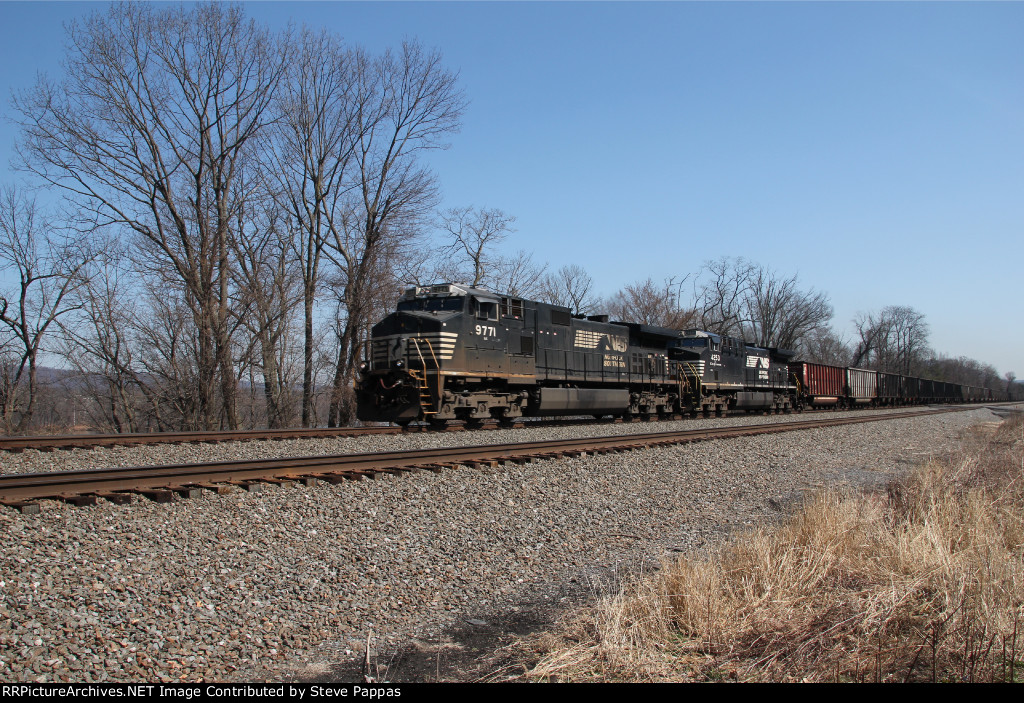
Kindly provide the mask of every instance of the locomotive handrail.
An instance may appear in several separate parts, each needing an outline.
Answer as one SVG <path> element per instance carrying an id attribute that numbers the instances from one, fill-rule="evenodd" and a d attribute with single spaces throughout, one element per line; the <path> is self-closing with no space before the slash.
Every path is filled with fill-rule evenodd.
<path id="1" fill-rule="evenodd" d="M 424 365 L 424 370 L 426 370 L 425 361 L 423 358 L 419 345 L 420 341 L 424 342 L 427 346 L 435 368 L 438 372 L 438 377 L 440 374 L 440 365 L 432 346 L 430 339 L 420 339 L 414 338 L 416 345 L 418 354 L 420 355 L 421 361 Z"/>
<path id="2" fill-rule="evenodd" d="M 691 371 L 694 379 L 698 397 L 703 397 L 703 385 L 702 380 L 695 367 L 691 362 L 683 362 L 686 367 Z"/>
<path id="3" fill-rule="evenodd" d="M 802 384 L 800 378 L 796 374 L 792 373 L 790 375 L 794 382 L 798 396 L 803 394 L 802 388 Z"/>
<path id="4" fill-rule="evenodd" d="M 420 339 L 412 336 L 411 341 L 413 341 L 422 366 L 424 375 L 423 380 L 427 387 L 428 395 L 430 391 L 427 376 L 428 371 L 425 360 L 420 347 L 420 341 L 426 343 L 436 371 L 437 381 L 437 401 L 439 401 L 441 396 L 441 380 L 440 365 L 429 339 Z M 437 410 L 424 410 L 425 413 L 432 414 L 436 414 Z M 430 399 L 432 404 L 436 402 L 432 396 Z"/>

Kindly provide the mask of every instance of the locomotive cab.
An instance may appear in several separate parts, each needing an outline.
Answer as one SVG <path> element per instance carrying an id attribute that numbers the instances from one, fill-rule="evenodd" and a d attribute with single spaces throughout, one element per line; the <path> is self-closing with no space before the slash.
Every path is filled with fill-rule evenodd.
<path id="1" fill-rule="evenodd" d="M 508 391 L 509 379 L 518 376 L 533 379 L 533 331 L 526 329 L 525 320 L 527 311 L 524 301 L 464 285 L 448 283 L 429 286 L 414 286 L 406 290 L 394 312 L 372 328 L 369 352 L 357 387 L 359 420 L 368 421 L 391 421 L 401 424 L 420 419 L 443 421 L 453 419 L 475 420 L 488 416 L 518 416 L 521 412 L 518 392 Z M 482 401 L 474 391 L 485 386 L 493 391 Z M 493 403 L 494 390 L 501 397 Z"/>
<path id="2" fill-rule="evenodd" d="M 447 284 L 424 287 L 409 287 L 398 302 L 396 310 L 372 328 L 367 357 L 361 368 L 362 377 L 356 389 L 358 398 L 358 419 L 365 421 L 389 421 L 404 423 L 420 418 L 422 404 L 433 402 L 440 389 L 440 371 L 453 358 L 458 338 L 458 322 L 463 316 L 469 300 L 468 291 L 463 287 Z"/>
<path id="3" fill-rule="evenodd" d="M 724 409 L 789 411 L 792 406 L 789 390 L 787 365 L 779 360 L 786 358 L 787 352 L 747 345 L 743 340 L 694 329 L 684 331 L 680 339 L 675 340 L 669 351 L 671 357 L 679 359 L 683 374 L 693 389 L 693 395 L 699 399 L 699 404 L 706 414 L 713 410 L 720 415 Z"/>

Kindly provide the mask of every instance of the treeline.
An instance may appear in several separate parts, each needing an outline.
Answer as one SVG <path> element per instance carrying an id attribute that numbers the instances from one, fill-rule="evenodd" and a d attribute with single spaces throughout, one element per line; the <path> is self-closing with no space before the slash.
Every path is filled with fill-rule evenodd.
<path id="1" fill-rule="evenodd" d="M 120 2 L 70 25 L 62 75 L 13 96 L 11 114 L 20 127 L 15 163 L 28 184 L 0 192 L 0 431 L 13 434 L 75 423 L 117 432 L 347 424 L 354 416 L 352 385 L 370 326 L 390 309 L 403 284 L 455 280 L 568 306 L 577 314 L 605 311 L 618 319 L 733 334 L 758 344 L 793 348 L 818 361 L 917 370 L 930 363 L 934 376 L 974 383 L 955 374 L 995 377 L 995 370 L 972 361 L 934 359 L 922 318 L 915 334 L 907 335 L 908 320 L 889 309 L 857 321 L 860 339 L 849 343 L 831 332 L 829 297 L 747 261 L 723 259 L 663 284 L 640 281 L 601 301 L 587 272 L 573 264 L 551 271 L 528 252 L 504 253 L 503 242 L 514 230 L 515 217 L 493 208 L 466 206 L 439 211 L 439 185 L 424 158 L 456 134 L 467 100 L 439 54 L 411 41 L 376 55 L 332 34 L 307 28 L 274 32 L 245 17 L 242 7 L 216 3 L 170 7 Z"/>
<path id="2" fill-rule="evenodd" d="M 768 268 L 740 258 L 724 258 L 704 264 L 698 272 L 656 284 L 650 279 L 628 285 L 602 304 L 617 319 L 632 320 L 681 329 L 698 328 L 743 339 L 756 345 L 794 350 L 798 359 L 841 367 L 849 366 L 1008 391 L 1017 379 L 1011 371 L 1001 377 L 995 366 L 965 357 L 948 358 L 931 349 L 926 315 L 906 306 L 889 306 L 874 312 L 860 313 L 853 321 L 855 335 L 851 340 L 832 328 L 833 309 L 826 293 L 801 288 L 797 276 L 781 276 Z"/>

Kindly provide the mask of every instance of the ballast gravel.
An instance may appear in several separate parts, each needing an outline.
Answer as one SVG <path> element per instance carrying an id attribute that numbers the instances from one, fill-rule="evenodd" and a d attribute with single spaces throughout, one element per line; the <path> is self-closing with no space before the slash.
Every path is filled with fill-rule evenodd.
<path id="1" fill-rule="evenodd" d="M 659 562 L 666 553 L 698 551 L 740 527 L 776 517 L 805 492 L 824 486 L 878 487 L 907 467 L 952 449 L 967 426 L 999 420 L 990 410 L 978 410 L 923 417 L 483 469 L 464 468 L 363 481 L 216 494 L 161 505 L 136 497 L 130 505 L 100 504 L 82 509 L 46 500 L 39 515 L 0 510 L 0 680 L 25 682 L 174 681 L 247 681 L 323 676 L 333 662 L 359 656 L 368 639 L 378 654 L 416 639 L 431 641 L 452 625 L 484 623 L 494 614 L 557 598 L 563 584 L 578 583 L 584 596 L 594 575 Z M 666 430 L 676 423 L 547 429 L 164 447 L 139 447 L 2 456 L 5 471 L 17 472 L 237 458 L 331 453 L 548 439 L 571 435 Z M 758 422 L 766 418 L 732 418 L 711 424 Z M 679 426 L 700 427 L 705 421 L 687 421 Z"/>

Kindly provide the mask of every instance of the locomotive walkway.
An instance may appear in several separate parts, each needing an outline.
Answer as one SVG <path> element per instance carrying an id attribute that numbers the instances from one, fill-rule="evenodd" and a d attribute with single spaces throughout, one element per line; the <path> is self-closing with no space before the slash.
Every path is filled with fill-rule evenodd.
<path id="1" fill-rule="evenodd" d="M 62 500 L 77 505 L 91 505 L 102 499 L 117 503 L 130 503 L 132 494 L 138 494 L 159 502 L 195 497 L 204 490 L 222 492 L 236 488 L 258 492 L 266 482 L 292 486 L 299 482 L 309 485 L 319 480 L 335 483 L 351 480 L 372 479 L 384 474 L 399 475 L 415 471 L 439 471 L 455 466 L 496 466 L 507 462 L 522 463 L 595 453 L 604 454 L 694 442 L 914 417 L 973 409 L 967 406 L 840 418 L 824 418 L 791 422 L 691 430 L 447 448 L 256 460 L 250 460 L 25 474 L 0 475 L 0 503 L 25 512 L 38 512 L 40 499 Z"/>

